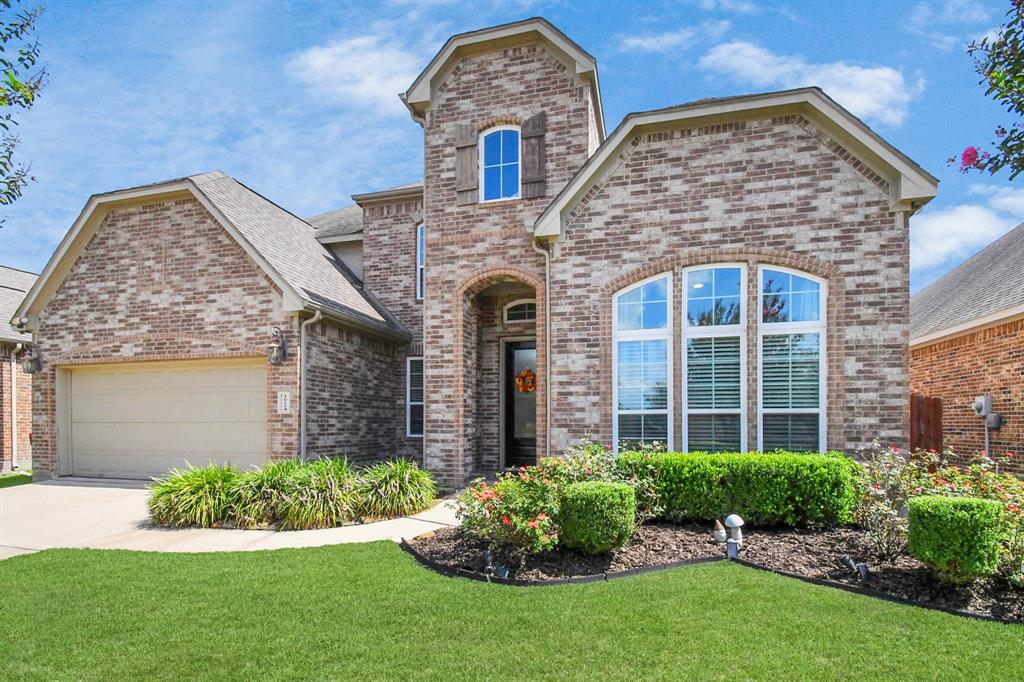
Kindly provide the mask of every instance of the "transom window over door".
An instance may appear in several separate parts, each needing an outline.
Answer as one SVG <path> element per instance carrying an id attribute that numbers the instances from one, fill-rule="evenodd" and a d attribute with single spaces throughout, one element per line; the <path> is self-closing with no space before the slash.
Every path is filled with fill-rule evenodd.
<path id="1" fill-rule="evenodd" d="M 780 268 L 762 267 L 760 271 L 760 314 L 758 328 L 759 352 L 759 449 L 766 451 L 781 449 L 801 451 L 823 451 L 825 447 L 825 395 L 824 310 L 825 282 L 806 274 Z"/>
<path id="2" fill-rule="evenodd" d="M 683 426 L 686 451 L 742 451 L 746 449 L 746 359 L 744 293 L 746 289 L 744 267 L 740 265 L 717 265 L 686 270 L 684 279 L 686 312 L 686 323 L 683 330 L 683 353 L 685 390 L 683 396 Z"/>
<path id="3" fill-rule="evenodd" d="M 507 126 L 488 130 L 481 135 L 480 174 L 482 185 L 481 197 L 484 202 L 518 198 L 520 194 L 520 132 L 517 127 Z"/>
<path id="4" fill-rule="evenodd" d="M 657 442 L 671 447 L 671 352 L 671 276 L 666 274 L 635 285 L 616 294 L 613 300 L 614 313 L 613 328 L 613 394 L 614 407 L 613 440 L 615 447 Z"/>

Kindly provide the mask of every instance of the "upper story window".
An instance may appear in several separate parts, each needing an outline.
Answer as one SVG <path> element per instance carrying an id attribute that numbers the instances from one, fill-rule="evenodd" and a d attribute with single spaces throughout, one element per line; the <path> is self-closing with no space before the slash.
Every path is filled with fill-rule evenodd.
<path id="1" fill-rule="evenodd" d="M 481 200 L 484 202 L 518 198 L 520 194 L 521 183 L 520 170 L 520 130 L 512 125 L 493 128 L 481 134 L 480 173 L 482 185 Z"/>
<path id="2" fill-rule="evenodd" d="M 536 302 L 532 299 L 515 300 L 504 307 L 504 322 L 531 321 L 536 320 Z"/>
<path id="3" fill-rule="evenodd" d="M 416 299 L 421 301 L 424 297 L 425 283 L 425 225 L 421 223 L 416 227 Z"/>

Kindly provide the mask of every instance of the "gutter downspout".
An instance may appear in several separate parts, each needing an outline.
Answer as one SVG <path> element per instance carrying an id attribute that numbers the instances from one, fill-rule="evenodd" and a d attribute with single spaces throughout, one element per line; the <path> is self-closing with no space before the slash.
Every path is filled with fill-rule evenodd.
<path id="1" fill-rule="evenodd" d="M 11 471 L 18 469 L 18 438 L 17 405 L 18 401 L 17 384 L 17 355 L 23 350 L 23 343 L 17 343 L 12 352 L 10 364 L 11 370 L 11 405 L 10 409 L 11 417 Z"/>
<path id="2" fill-rule="evenodd" d="M 314 316 L 300 324 L 300 424 L 300 461 L 306 461 L 307 439 L 307 405 L 306 401 L 307 393 L 307 327 L 323 319 L 322 311 L 316 310 Z"/>
<path id="3" fill-rule="evenodd" d="M 531 242 L 534 251 L 544 257 L 545 269 L 545 328 L 544 333 L 545 339 L 545 452 L 547 457 L 551 457 L 551 399 L 553 382 L 551 375 L 551 318 L 550 313 L 551 309 L 550 292 L 550 251 L 541 247 L 535 237 Z"/>

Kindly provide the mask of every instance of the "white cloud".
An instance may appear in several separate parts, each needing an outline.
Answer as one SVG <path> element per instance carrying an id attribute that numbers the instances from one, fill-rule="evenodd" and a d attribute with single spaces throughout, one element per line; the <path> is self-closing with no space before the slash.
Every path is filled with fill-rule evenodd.
<path id="1" fill-rule="evenodd" d="M 708 71 L 759 87 L 791 88 L 816 85 L 821 87 L 834 99 L 860 117 L 895 126 L 900 125 L 906 117 L 909 103 L 923 91 L 924 81 L 919 76 L 909 81 L 900 70 L 885 66 L 867 67 L 840 62 L 817 64 L 809 63 L 799 56 L 775 54 L 753 42 L 735 41 L 716 46 L 700 59 L 700 66 Z"/>
<path id="2" fill-rule="evenodd" d="M 732 26 L 728 20 L 705 21 L 698 27 L 685 27 L 675 31 L 653 34 L 625 37 L 620 42 L 620 50 L 625 51 L 637 51 L 666 53 L 686 49 L 699 39 L 703 38 L 713 40 L 720 38 Z"/>
<path id="3" fill-rule="evenodd" d="M 966 203 L 932 211 L 927 209 L 911 219 L 911 262 L 912 278 L 915 288 L 925 285 L 1024 221 L 1024 190 L 980 184 L 974 184 L 969 189 L 969 193 L 983 198 L 980 203 Z"/>
<path id="4" fill-rule="evenodd" d="M 393 43 L 385 42 L 380 36 L 367 35 L 338 41 L 322 46 L 313 46 L 295 55 L 289 62 L 289 72 L 316 92 L 340 103 L 373 108 L 381 113 L 400 114 L 405 112 L 398 97 L 414 80 L 425 60 Z"/>
<path id="5" fill-rule="evenodd" d="M 746 0 L 698 0 L 698 6 L 702 9 L 708 11 L 723 11 L 732 12 L 740 14 L 756 14 L 760 12 L 760 7 L 753 2 Z"/>
<path id="6" fill-rule="evenodd" d="M 990 12 L 975 0 L 946 0 L 940 3 L 929 3 L 923 2 L 916 4 L 907 21 L 907 28 L 911 33 L 920 37 L 938 49 L 947 51 L 966 44 L 968 40 L 963 33 L 964 25 L 974 25 L 988 21 Z"/>

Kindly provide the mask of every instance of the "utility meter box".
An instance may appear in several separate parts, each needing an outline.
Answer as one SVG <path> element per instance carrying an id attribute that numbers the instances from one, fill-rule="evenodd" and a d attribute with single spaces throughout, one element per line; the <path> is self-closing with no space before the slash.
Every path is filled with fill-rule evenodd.
<path id="1" fill-rule="evenodd" d="M 979 396 L 975 398 L 972 407 L 975 414 L 979 416 L 988 416 L 992 411 L 992 402 L 990 396 L 984 395 L 986 396 Z"/>

